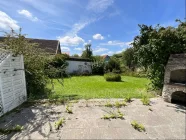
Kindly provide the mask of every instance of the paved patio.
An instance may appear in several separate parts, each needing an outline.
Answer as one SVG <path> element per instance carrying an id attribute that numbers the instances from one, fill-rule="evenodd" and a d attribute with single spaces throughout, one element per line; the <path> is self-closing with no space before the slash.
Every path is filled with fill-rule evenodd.
<path id="1" fill-rule="evenodd" d="M 172 104 L 164 102 L 161 98 L 152 98 L 151 101 L 151 106 L 143 106 L 139 99 L 135 99 L 125 107 L 119 109 L 124 115 L 124 119 L 119 119 L 105 120 L 100 118 L 105 114 L 108 114 L 109 111 L 117 111 L 117 108 L 110 108 L 104 106 L 107 101 L 115 102 L 116 101 L 120 101 L 123 99 L 103 99 L 81 100 L 77 103 L 71 103 L 72 107 L 73 114 L 69 114 L 65 112 L 65 105 L 50 105 L 44 104 L 21 109 L 21 111 L 16 113 L 14 112 L 0 119 L 0 128 L 6 128 L 11 127 L 18 124 L 24 126 L 22 132 L 8 134 L 8 138 L 13 139 L 186 139 L 186 133 L 185 128 L 186 124 L 185 107 L 180 105 Z M 145 126 L 146 132 L 140 132 L 136 130 L 131 126 L 131 121 L 135 120 L 141 123 Z M 66 122 L 59 130 L 55 130 L 54 123 L 64 116 Z M 153 110 L 149 111 L 149 107 Z"/>

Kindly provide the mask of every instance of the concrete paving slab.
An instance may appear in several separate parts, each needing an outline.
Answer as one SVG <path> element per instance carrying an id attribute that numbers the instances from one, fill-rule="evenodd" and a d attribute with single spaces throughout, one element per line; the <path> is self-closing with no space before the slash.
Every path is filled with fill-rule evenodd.
<path id="1" fill-rule="evenodd" d="M 105 107 L 106 102 L 109 101 L 113 103 L 117 101 L 123 101 L 123 99 L 102 99 L 80 100 L 74 103 L 70 103 L 74 114 L 69 114 L 65 112 L 66 105 L 40 105 L 24 108 L 23 108 L 18 112 L 13 112 L 0 118 L 0 128 L 11 128 L 18 124 L 25 127 L 22 131 L 17 133 L 12 133 L 8 135 L 8 139 L 185 139 L 186 135 L 185 129 L 186 123 L 185 119 L 186 111 L 185 112 L 186 107 L 184 106 L 164 102 L 161 98 L 151 98 L 151 106 L 144 106 L 139 99 L 135 99 L 125 107 L 118 108 L 124 115 L 124 119 L 117 119 L 105 120 L 100 118 L 104 115 L 110 112 L 116 112 L 119 110 L 113 106 L 113 108 Z M 145 126 L 146 130 L 145 132 L 140 132 L 134 129 L 131 125 L 131 121 L 135 120 Z M 60 130 L 55 130 L 54 125 L 60 118 L 65 118 L 65 123 L 58 129 Z M 152 108 L 153 111 L 149 111 L 149 107 Z"/>

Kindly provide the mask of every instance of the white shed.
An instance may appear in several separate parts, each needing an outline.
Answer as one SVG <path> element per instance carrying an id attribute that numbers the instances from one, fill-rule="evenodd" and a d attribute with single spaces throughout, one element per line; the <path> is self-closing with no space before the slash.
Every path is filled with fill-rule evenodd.
<path id="1" fill-rule="evenodd" d="M 21 104 L 27 100 L 26 86 L 25 79 L 24 64 L 22 55 L 18 56 L 13 56 L 12 53 L 2 49 L 0 49 L 0 116 L 1 116 L 5 113 L 13 109 Z"/>
<path id="2" fill-rule="evenodd" d="M 73 57 L 69 57 L 66 61 L 68 64 L 66 71 L 68 74 L 90 74 L 92 73 L 92 69 L 91 67 L 92 63 L 90 59 L 79 58 Z"/>

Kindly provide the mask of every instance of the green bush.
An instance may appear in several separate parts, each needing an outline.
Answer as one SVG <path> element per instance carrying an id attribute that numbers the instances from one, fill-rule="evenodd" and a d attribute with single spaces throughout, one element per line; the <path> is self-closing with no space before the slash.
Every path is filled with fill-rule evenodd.
<path id="1" fill-rule="evenodd" d="M 94 62 L 92 65 L 92 74 L 99 75 L 103 75 L 104 73 L 104 63 L 101 61 L 96 61 L 98 62 Z"/>
<path id="2" fill-rule="evenodd" d="M 140 68 L 138 68 L 133 71 L 131 69 L 124 67 L 122 67 L 122 75 L 124 76 L 128 76 L 139 77 L 143 77 L 141 78 L 146 77 L 147 77 L 147 73 L 144 69 Z"/>
<path id="3" fill-rule="evenodd" d="M 24 65 L 26 81 L 26 86 L 29 99 L 30 98 L 35 98 L 36 96 L 45 97 L 42 95 L 45 95 L 51 91 L 51 90 L 46 87 L 49 82 L 52 83 L 54 82 L 49 78 L 54 76 L 52 75 L 56 75 L 56 72 L 60 72 L 64 71 L 63 67 L 59 66 L 55 67 L 55 65 L 52 65 L 51 62 L 53 58 L 53 56 L 52 56 L 45 51 L 39 48 L 37 43 L 32 43 L 25 37 L 26 36 L 21 34 L 21 28 L 19 32 L 20 33 L 18 33 L 13 30 L 12 29 L 10 33 L 5 32 L 5 38 L 2 43 L 5 45 L 3 45 L 3 49 L 10 50 L 13 54 L 13 56 L 22 55 L 24 56 Z M 47 69 L 46 65 L 47 66 L 49 67 Z M 55 64 L 59 64 L 58 62 Z"/>
<path id="4" fill-rule="evenodd" d="M 107 80 L 105 81 L 121 81 L 121 76 L 119 74 L 111 73 L 107 73 L 103 75 L 105 76 L 103 77 Z"/>
<path id="5" fill-rule="evenodd" d="M 45 73 L 49 76 L 47 77 L 54 78 L 67 77 L 67 75 L 65 71 L 65 69 L 68 65 L 67 61 L 66 63 L 66 58 L 70 57 L 69 56 L 65 54 L 58 54 L 56 55 L 50 59 L 50 61 L 46 64 L 45 69 Z"/>
<path id="6" fill-rule="evenodd" d="M 115 72 L 113 73 L 118 72 L 116 73 L 120 72 L 119 73 L 121 72 L 120 65 L 119 61 L 115 58 L 111 58 L 106 64 L 105 62 L 104 71 L 107 72 Z"/>

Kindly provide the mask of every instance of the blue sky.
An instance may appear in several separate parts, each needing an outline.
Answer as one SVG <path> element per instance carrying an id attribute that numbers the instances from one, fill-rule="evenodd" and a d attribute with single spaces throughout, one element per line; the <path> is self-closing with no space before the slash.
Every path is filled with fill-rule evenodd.
<path id="1" fill-rule="evenodd" d="M 159 24 L 165 26 L 177 26 L 175 19 L 179 19 L 184 20 L 185 14 L 185 0 L 0 0 L 0 31 L 7 31 L 11 27 L 17 30 L 21 27 L 24 33 L 30 38 L 53 39 L 58 39 L 61 43 L 61 48 L 63 52 L 68 52 L 71 54 L 81 54 L 85 44 L 91 42 L 94 55 L 102 55 L 106 54 L 111 55 L 115 53 L 118 53 L 130 46 L 130 44 L 135 36 L 139 34 L 139 29 L 138 24 L 154 25 Z"/>

